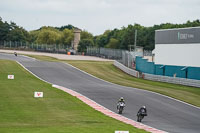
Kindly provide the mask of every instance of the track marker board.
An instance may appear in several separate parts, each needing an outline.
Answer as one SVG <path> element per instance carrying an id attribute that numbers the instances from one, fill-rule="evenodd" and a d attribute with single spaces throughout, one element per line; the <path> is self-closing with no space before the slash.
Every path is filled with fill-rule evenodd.
<path id="1" fill-rule="evenodd" d="M 34 96 L 35 98 L 42 97 L 43 97 L 43 92 L 34 92 Z"/>
<path id="2" fill-rule="evenodd" d="M 14 79 L 14 75 L 8 75 L 8 79 Z"/>

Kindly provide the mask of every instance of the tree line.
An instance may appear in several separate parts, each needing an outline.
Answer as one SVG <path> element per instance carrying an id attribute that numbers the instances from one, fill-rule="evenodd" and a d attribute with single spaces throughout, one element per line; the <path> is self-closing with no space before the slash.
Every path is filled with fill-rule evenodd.
<path id="1" fill-rule="evenodd" d="M 200 26 L 200 22 L 198 19 L 191 22 L 192 21 L 187 21 L 186 23 L 180 24 L 174 24 L 168 23 L 157 25 L 155 25 L 151 27 L 145 27 L 138 24 L 131 25 L 131 24 L 126 27 L 122 27 L 121 29 L 107 30 L 101 35 L 97 36 L 94 37 L 94 41 L 97 46 L 102 47 L 112 48 L 119 49 L 124 49 L 128 50 L 130 45 L 134 45 L 135 37 L 135 30 L 137 30 L 137 46 L 141 46 L 142 47 L 146 50 L 153 50 L 155 45 L 155 30 L 164 29 L 180 28 L 191 27 L 195 27 Z"/>
<path id="2" fill-rule="evenodd" d="M 176 24 L 166 23 L 149 27 L 145 27 L 139 24 L 129 25 L 127 27 L 123 27 L 119 29 L 116 28 L 112 30 L 106 30 L 103 34 L 95 36 L 84 29 L 81 33 L 81 38 L 78 49 L 81 52 L 85 52 L 87 47 L 88 46 L 103 47 L 107 48 L 122 49 L 128 50 L 130 45 L 134 45 L 135 37 L 135 30 L 137 30 L 137 46 L 141 46 L 146 50 L 152 50 L 154 49 L 155 41 L 155 30 L 162 29 L 180 28 L 191 27 L 195 27 L 200 26 L 200 22 L 198 19 L 191 22 L 192 21 L 187 21 L 186 23 L 180 24 Z M 58 27 L 56 27 L 44 26 L 39 29 L 31 31 L 26 31 L 24 28 L 17 25 L 13 22 L 7 23 L 9 22 L 4 22 L 0 16 L 0 41 L 14 41 L 40 44 L 61 44 L 66 45 L 70 47 L 74 37 L 73 30 L 78 27 L 74 27 L 73 25 L 69 25 Z"/>

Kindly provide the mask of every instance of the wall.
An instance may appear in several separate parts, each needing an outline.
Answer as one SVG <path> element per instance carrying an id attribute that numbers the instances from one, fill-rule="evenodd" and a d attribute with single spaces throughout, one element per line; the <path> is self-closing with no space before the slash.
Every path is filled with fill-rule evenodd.
<path id="1" fill-rule="evenodd" d="M 175 77 L 186 78 L 186 72 L 182 70 L 184 67 L 178 66 L 165 66 L 165 76 Z"/>
<path id="2" fill-rule="evenodd" d="M 200 80 L 200 68 L 196 67 L 189 67 L 188 70 L 188 78 L 192 79 L 196 79 Z"/>
<path id="3" fill-rule="evenodd" d="M 200 61 L 198 61 L 200 57 L 200 43 L 198 44 L 156 44 L 155 47 L 155 64 L 176 65 L 174 66 L 185 66 L 200 67 Z"/>
<path id="4" fill-rule="evenodd" d="M 187 79 L 183 78 L 171 77 L 156 75 L 152 74 L 142 73 L 143 76 L 141 77 L 148 80 L 151 80 L 155 81 L 164 82 L 171 83 L 184 85 L 196 87 L 200 87 L 200 80 Z M 127 67 L 120 63 L 116 61 L 114 61 L 114 65 L 120 69 L 128 74 L 133 76 L 136 77 L 140 77 L 139 74 L 140 73 L 136 71 Z"/>
<path id="5" fill-rule="evenodd" d="M 139 71 L 146 73 L 154 74 L 155 72 L 154 73 L 155 67 L 154 62 L 148 62 L 148 60 L 147 59 L 143 59 L 142 57 L 137 56 L 136 59 L 136 70 Z"/>
<path id="6" fill-rule="evenodd" d="M 137 55 L 136 60 L 136 70 L 141 72 L 150 74 L 166 76 L 171 77 L 175 77 L 184 78 L 200 80 L 200 67 L 192 67 L 178 66 L 166 65 L 158 64 L 154 64 L 154 62 L 148 62 L 147 59 L 143 59 L 142 57 L 138 57 Z"/>

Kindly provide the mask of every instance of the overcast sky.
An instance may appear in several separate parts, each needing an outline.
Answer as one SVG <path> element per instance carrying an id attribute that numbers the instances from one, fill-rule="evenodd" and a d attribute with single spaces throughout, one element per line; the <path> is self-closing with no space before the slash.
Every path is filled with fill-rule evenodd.
<path id="1" fill-rule="evenodd" d="M 28 31 L 37 29 L 43 26 L 62 26 L 66 25 L 71 24 L 75 26 L 88 31 L 95 35 L 102 34 L 105 30 L 109 29 L 111 30 L 115 28 L 119 29 L 124 26 L 127 27 L 128 24 L 132 24 L 136 23 L 140 24 L 144 26 L 152 26 L 155 24 L 159 24 L 168 22 L 173 23 L 184 23 L 188 20 L 192 21 L 200 18 L 200 0 L 0 0 L 0 15 L 4 21 L 8 22 L 13 21 L 18 25 L 23 27 Z"/>

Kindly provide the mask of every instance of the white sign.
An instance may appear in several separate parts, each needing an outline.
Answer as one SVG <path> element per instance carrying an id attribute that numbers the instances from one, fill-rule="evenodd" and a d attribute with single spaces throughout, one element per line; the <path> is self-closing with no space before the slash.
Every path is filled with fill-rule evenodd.
<path id="1" fill-rule="evenodd" d="M 8 79 L 14 79 L 14 75 L 8 75 Z"/>
<path id="2" fill-rule="evenodd" d="M 129 133 L 129 131 L 115 131 L 115 133 Z"/>
<path id="3" fill-rule="evenodd" d="M 43 97 L 43 92 L 34 92 L 34 97 Z"/>

